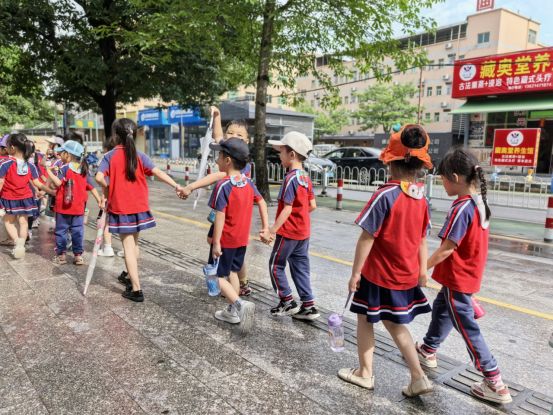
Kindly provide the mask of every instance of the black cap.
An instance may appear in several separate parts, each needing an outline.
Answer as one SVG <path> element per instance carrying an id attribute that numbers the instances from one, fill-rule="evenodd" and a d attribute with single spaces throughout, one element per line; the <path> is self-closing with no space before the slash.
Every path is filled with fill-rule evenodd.
<path id="1" fill-rule="evenodd" d="M 210 149 L 217 151 L 221 151 L 227 153 L 233 158 L 237 160 L 246 162 L 248 161 L 249 151 L 248 145 L 242 139 L 235 137 L 230 138 L 219 143 L 220 144 L 213 143 L 209 145 Z"/>

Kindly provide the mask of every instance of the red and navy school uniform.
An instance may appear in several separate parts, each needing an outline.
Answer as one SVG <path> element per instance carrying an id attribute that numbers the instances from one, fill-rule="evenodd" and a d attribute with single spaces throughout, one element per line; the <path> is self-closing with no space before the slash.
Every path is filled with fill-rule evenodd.
<path id="1" fill-rule="evenodd" d="M 136 179 L 133 183 L 126 178 L 126 168 L 125 147 L 119 145 L 105 155 L 100 164 L 98 171 L 110 178 L 109 193 L 108 221 L 111 233 L 136 233 L 156 226 L 154 217 L 150 211 L 148 197 L 148 189 L 146 176 L 153 176 L 152 170 L 157 166 L 143 153 L 137 151 L 137 168 L 135 173 Z"/>
<path id="2" fill-rule="evenodd" d="M 37 207 L 35 201 L 33 192 L 30 186 L 30 181 L 38 178 L 39 173 L 34 164 L 20 160 L 11 158 L 4 161 L 0 166 L 0 177 L 5 180 L 2 190 L 0 201 L 1 206 L 5 209 L 6 213 L 12 215 L 28 215 L 32 216 L 34 211 Z"/>
<path id="3" fill-rule="evenodd" d="M 445 223 L 439 235 L 444 242 L 447 238 L 456 244 L 456 248 L 451 255 L 435 267 L 432 278 L 443 285 L 433 304 L 432 319 L 429 329 L 423 340 L 423 349 L 429 353 L 435 353 L 440 346 L 445 340 L 453 328 L 459 332 L 465 342 L 467 350 L 475 367 L 490 381 L 501 377 L 496 360 L 487 346 L 474 317 L 474 311 L 471 299 L 472 294 L 477 293 L 480 289 L 487 257 L 489 233 L 489 223 L 486 217 L 485 206 L 480 195 L 468 195 L 455 201 L 447 216 Z"/>
<path id="4" fill-rule="evenodd" d="M 61 255 L 66 253 L 67 237 L 68 231 L 71 235 L 73 245 L 72 250 L 75 255 L 81 255 L 84 250 L 83 246 L 84 232 L 84 220 L 85 206 L 88 199 L 87 192 L 95 189 L 89 175 L 83 177 L 80 172 L 80 167 L 78 163 L 70 163 L 64 165 L 58 172 L 58 178 L 62 181 L 62 185 L 57 189 L 55 210 L 56 214 L 56 226 L 55 230 L 56 244 L 56 254 Z M 69 203 L 65 203 L 65 196 L 67 189 L 67 180 L 73 180 L 73 201 Z"/>
<path id="5" fill-rule="evenodd" d="M 4 156 L 0 156 L 0 166 L 6 161 L 12 159 L 10 160 L 14 160 L 16 159 L 11 156 L 8 155 Z M 4 209 L 3 208 L 1 201 L 2 190 L 0 188 L 0 209 Z"/>
<path id="6" fill-rule="evenodd" d="M 45 184 L 45 183 L 42 179 L 42 177 L 45 173 L 44 169 L 40 166 L 40 163 L 43 157 L 42 153 L 36 153 L 38 159 L 38 163 L 34 163 L 34 155 L 29 159 L 33 161 L 33 163 L 37 169 L 39 174 L 38 180 L 43 184 Z M 33 220 L 37 220 L 39 216 L 42 203 L 42 198 L 37 198 L 35 193 L 34 186 L 33 188 L 31 184 L 29 184 L 33 193 L 33 197 L 35 198 L 35 202 L 37 206 L 37 207 L 33 213 Z"/>
<path id="7" fill-rule="evenodd" d="M 248 178 L 250 178 L 251 172 L 251 164 L 248 162 L 245 167 L 245 168 L 240 171 L 241 174 L 243 174 Z M 207 234 L 208 239 L 209 238 L 213 238 L 214 227 L 213 222 Z M 208 219 L 211 223 L 210 217 L 214 217 L 215 213 L 215 209 L 214 208 L 208 218 Z"/>
<path id="8" fill-rule="evenodd" d="M 50 196 L 49 199 L 49 204 L 48 208 L 51 212 L 55 210 L 56 200 L 56 196 Z M 63 165 L 63 161 L 59 158 L 54 160 L 51 164 L 51 166 L 56 166 L 61 169 Z M 58 176 L 58 171 L 53 171 L 53 173 L 57 178 Z M 46 177 L 48 177 L 47 173 L 46 175 L 45 173 Z"/>
<path id="9" fill-rule="evenodd" d="M 310 307 L 314 305 L 314 297 L 311 289 L 310 278 L 309 246 L 310 228 L 310 201 L 315 198 L 312 188 L 312 183 L 307 172 L 296 169 L 289 172 L 285 177 L 281 186 L 278 198 L 277 219 L 286 205 L 292 205 L 292 213 L 277 232 L 273 249 L 269 263 L 270 272 L 272 284 L 275 291 L 284 302 L 292 300 L 292 292 L 285 271 L 287 262 L 289 265 L 292 279 L 302 302 L 305 307 Z"/>
<path id="10" fill-rule="evenodd" d="M 362 268 L 360 287 L 354 295 L 350 311 L 359 314 L 366 314 L 368 322 L 373 323 L 383 320 L 387 320 L 397 324 L 409 324 L 418 314 L 429 313 L 431 309 L 425 296 L 418 284 L 420 273 L 420 267 L 418 255 L 422 239 L 426 237 L 427 230 L 431 229 L 430 214 L 430 205 L 418 185 L 405 182 L 390 181 L 377 190 L 356 221 L 361 228 L 375 237 L 371 250 Z"/>
<path id="11" fill-rule="evenodd" d="M 249 235 L 254 201 L 256 203 L 263 199 L 253 182 L 244 174 L 232 176 L 228 176 L 217 182 L 211 195 L 208 206 L 221 212 L 225 212 L 225 221 L 220 240 L 222 251 L 217 271 L 218 277 L 229 277 L 231 272 L 239 272 L 242 268 L 247 247 L 249 240 Z M 213 263 L 212 253 L 213 243 L 211 246 L 209 263 Z"/>
<path id="12" fill-rule="evenodd" d="M 97 218 L 97 221 L 99 221 L 103 212 L 103 210 L 99 210 Z M 109 177 L 105 177 L 104 179 L 106 183 L 108 186 L 109 188 Z M 109 205 L 108 201 L 110 200 L 106 200 L 106 204 L 108 205 L 108 211 L 109 209 Z"/>

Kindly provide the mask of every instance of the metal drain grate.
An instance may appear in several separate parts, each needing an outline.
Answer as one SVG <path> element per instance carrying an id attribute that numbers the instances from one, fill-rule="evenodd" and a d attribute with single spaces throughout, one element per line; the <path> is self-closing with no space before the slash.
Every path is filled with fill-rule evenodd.
<path id="1" fill-rule="evenodd" d="M 422 367 L 427 376 L 437 383 L 450 387 L 475 399 L 480 399 L 471 393 L 470 388 L 473 383 L 481 381 L 483 377 L 479 371 L 460 362 L 442 355 L 437 355 L 438 367 L 434 369 Z M 502 412 L 518 415 L 550 415 L 553 403 L 553 398 L 544 395 L 512 382 L 504 381 L 509 387 L 513 399 L 512 403 L 505 405 L 495 404 L 488 401 L 480 401 Z M 205 261 L 158 243 L 152 242 L 139 236 L 139 246 L 143 251 L 165 260 L 196 274 L 203 278 L 202 270 L 205 265 Z M 375 329 L 375 354 L 407 367 L 407 364 L 394 342 L 387 333 Z M 250 280 L 250 285 L 252 289 L 251 300 L 266 305 L 274 306 L 278 303 L 279 299 L 273 288 L 257 281 Z M 343 321 L 345 340 L 352 344 L 357 344 L 356 333 L 357 323 L 351 319 L 344 317 Z M 327 318 L 334 312 L 318 306 L 321 316 L 315 321 L 298 320 L 327 332 Z M 98 228 L 95 223 L 87 223 L 87 226 L 95 230 Z M 113 237 L 120 240 L 118 235 L 114 233 Z"/>

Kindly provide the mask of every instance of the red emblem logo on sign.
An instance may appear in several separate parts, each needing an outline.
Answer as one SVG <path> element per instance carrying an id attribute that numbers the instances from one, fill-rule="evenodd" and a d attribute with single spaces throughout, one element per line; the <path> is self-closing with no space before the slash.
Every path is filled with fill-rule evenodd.
<path id="1" fill-rule="evenodd" d="M 493 9 L 494 7 L 494 0 L 477 0 L 477 11 L 480 11 L 488 9 Z"/>

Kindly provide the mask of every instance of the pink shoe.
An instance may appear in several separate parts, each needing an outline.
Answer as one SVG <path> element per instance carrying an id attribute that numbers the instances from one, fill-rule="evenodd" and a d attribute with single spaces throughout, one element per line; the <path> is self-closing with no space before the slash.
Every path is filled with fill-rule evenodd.
<path id="1" fill-rule="evenodd" d="M 474 310 L 474 317 L 475 319 L 479 319 L 485 316 L 486 312 L 474 295 L 471 296 L 471 300 Z"/>

